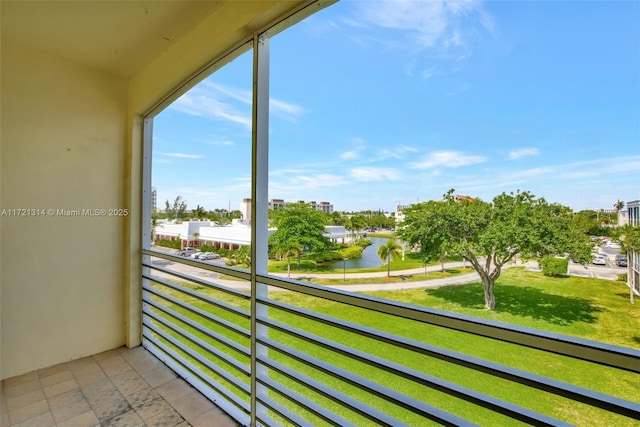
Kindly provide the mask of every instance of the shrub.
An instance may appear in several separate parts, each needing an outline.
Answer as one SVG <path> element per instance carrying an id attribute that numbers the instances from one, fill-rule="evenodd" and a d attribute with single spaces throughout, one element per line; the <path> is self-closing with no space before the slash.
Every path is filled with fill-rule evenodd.
<path id="1" fill-rule="evenodd" d="M 628 278 L 628 274 L 626 273 L 622 274 L 618 274 L 617 277 L 617 281 L 627 282 Z"/>
<path id="2" fill-rule="evenodd" d="M 201 245 L 200 248 L 201 252 L 216 252 L 216 248 L 214 246 L 210 245 Z"/>
<path id="3" fill-rule="evenodd" d="M 180 249 L 181 244 L 181 240 L 171 240 L 161 239 L 156 242 L 157 247 L 158 246 L 165 247 L 175 249 Z"/>
<path id="4" fill-rule="evenodd" d="M 549 276 L 563 276 L 567 275 L 568 267 L 568 259 L 564 258 L 557 258 L 550 256 L 545 256 L 538 262 L 542 270 L 544 275 Z"/>

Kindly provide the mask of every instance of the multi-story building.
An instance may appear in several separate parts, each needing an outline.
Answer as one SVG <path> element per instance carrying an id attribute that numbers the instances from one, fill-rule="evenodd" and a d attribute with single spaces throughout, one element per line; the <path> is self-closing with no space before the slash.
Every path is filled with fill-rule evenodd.
<path id="1" fill-rule="evenodd" d="M 335 207 L 329 202 L 323 201 L 318 203 L 314 201 L 307 202 L 314 209 L 317 210 L 322 211 L 329 214 L 333 213 Z M 275 209 L 281 208 L 291 203 L 306 204 L 305 200 L 299 200 L 295 202 L 287 202 L 283 199 L 271 199 L 268 204 L 268 208 L 272 210 Z M 246 198 L 242 200 L 241 211 L 243 214 L 243 218 L 248 219 L 250 218 L 251 206 L 251 198 Z M 245 212 L 249 214 L 245 216 Z"/>
<path id="2" fill-rule="evenodd" d="M 156 187 L 152 187 L 151 190 L 151 207 L 153 212 L 156 212 L 157 210 L 157 189 Z"/>

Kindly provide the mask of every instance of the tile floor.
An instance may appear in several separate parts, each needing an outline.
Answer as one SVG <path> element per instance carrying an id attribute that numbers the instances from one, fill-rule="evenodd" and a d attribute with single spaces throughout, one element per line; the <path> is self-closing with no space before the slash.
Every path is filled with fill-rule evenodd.
<path id="1" fill-rule="evenodd" d="M 99 426 L 130 427 L 154 426 L 235 427 L 236 423 L 216 406 L 189 385 L 142 347 L 130 349 L 122 348 L 46 368 L 2 381 L 0 389 L 0 427 L 47 427 L 51 426 L 72 427 Z"/>

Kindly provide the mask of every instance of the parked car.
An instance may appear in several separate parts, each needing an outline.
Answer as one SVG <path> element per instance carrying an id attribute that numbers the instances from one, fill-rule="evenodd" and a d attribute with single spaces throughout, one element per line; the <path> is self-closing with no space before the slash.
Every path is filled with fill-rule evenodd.
<path id="1" fill-rule="evenodd" d="M 627 259 L 626 255 L 616 255 L 615 260 L 615 264 L 618 266 L 622 267 L 626 267 L 628 266 Z"/>
<path id="2" fill-rule="evenodd" d="M 592 258 L 592 264 L 595 265 L 607 265 L 607 260 L 604 256 L 600 255 L 594 255 Z"/>
<path id="3" fill-rule="evenodd" d="M 205 252 L 200 254 L 199 259 L 204 260 L 219 259 L 220 257 L 220 255 L 216 253 L 212 252 Z"/>
<path id="4" fill-rule="evenodd" d="M 197 249 L 190 247 L 188 247 L 184 249 L 179 251 L 178 254 L 178 255 L 188 257 L 199 252 Z"/>
<path id="5" fill-rule="evenodd" d="M 620 243 L 612 241 L 610 241 L 605 244 L 606 248 L 613 249 L 620 249 L 621 247 Z"/>

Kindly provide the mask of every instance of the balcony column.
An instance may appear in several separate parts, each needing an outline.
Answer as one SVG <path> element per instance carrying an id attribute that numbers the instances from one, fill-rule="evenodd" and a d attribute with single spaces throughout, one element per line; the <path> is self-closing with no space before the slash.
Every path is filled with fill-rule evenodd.
<path id="1" fill-rule="evenodd" d="M 258 425 L 258 419 L 262 416 L 267 414 L 267 409 L 257 401 L 257 396 L 268 392 L 264 386 L 260 386 L 257 381 L 257 375 L 266 375 L 267 368 L 257 364 L 258 357 L 267 357 L 267 349 L 258 343 L 256 337 L 267 337 L 267 327 L 257 325 L 256 316 L 267 316 L 267 307 L 257 303 L 257 297 L 266 297 L 268 292 L 267 286 L 258 282 L 258 275 L 267 275 L 268 251 L 268 132 L 269 108 L 269 38 L 264 35 L 255 34 L 253 42 L 253 74 L 252 149 L 251 230 L 251 257 L 252 261 L 251 278 L 251 374 L 251 425 Z"/>

